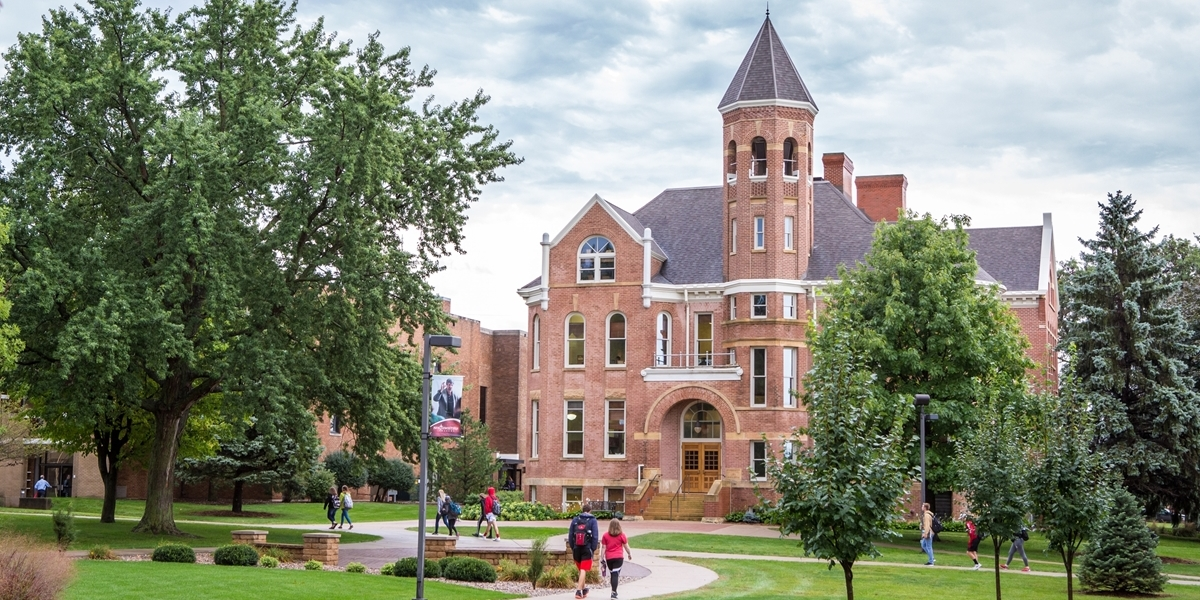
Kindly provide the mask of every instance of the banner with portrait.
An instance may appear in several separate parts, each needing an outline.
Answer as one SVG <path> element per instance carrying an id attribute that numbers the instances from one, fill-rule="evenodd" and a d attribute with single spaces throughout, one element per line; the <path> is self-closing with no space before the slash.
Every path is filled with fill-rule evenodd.
<path id="1" fill-rule="evenodd" d="M 463 376 L 453 375 L 432 375 L 430 389 L 430 438 L 453 438 L 462 436 L 461 418 L 463 387 Z"/>

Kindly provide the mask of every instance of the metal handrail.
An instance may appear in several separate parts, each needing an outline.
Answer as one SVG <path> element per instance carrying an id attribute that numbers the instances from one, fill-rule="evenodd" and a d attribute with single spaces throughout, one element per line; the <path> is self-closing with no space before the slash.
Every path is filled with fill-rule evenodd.
<path id="1" fill-rule="evenodd" d="M 684 485 L 682 480 L 680 484 L 675 492 L 669 504 L 670 513 L 669 514 L 669 519 L 674 520 L 675 504 L 681 492 Z"/>
<path id="2" fill-rule="evenodd" d="M 688 353 L 684 354 L 656 354 L 653 368 L 685 368 L 708 367 L 737 366 L 735 351 L 731 350 L 724 352 Z"/>
<path id="3" fill-rule="evenodd" d="M 647 489 L 653 488 L 654 484 L 661 478 L 661 472 L 649 480 L 647 487 Z M 639 515 L 643 515 L 645 511 L 649 504 L 648 502 L 643 502 L 641 507 L 639 511 Z"/>

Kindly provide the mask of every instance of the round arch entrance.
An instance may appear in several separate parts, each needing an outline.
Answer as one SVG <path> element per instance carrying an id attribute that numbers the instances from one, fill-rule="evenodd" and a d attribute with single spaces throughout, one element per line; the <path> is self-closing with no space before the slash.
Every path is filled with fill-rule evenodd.
<path id="1" fill-rule="evenodd" d="M 702 401 L 697 401 L 685 407 L 681 420 L 680 450 L 682 486 L 684 493 L 703 493 L 708 491 L 714 481 L 721 478 L 723 424 L 719 411 L 709 403 Z"/>

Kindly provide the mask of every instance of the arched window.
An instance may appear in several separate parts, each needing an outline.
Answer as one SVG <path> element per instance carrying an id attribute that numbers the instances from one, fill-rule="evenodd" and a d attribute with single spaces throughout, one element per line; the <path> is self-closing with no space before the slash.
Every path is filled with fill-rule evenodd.
<path id="1" fill-rule="evenodd" d="M 730 178 L 736 178 L 737 169 L 736 142 L 730 140 L 727 151 L 727 174 L 733 177 Z"/>
<path id="2" fill-rule="evenodd" d="M 610 281 L 615 280 L 615 249 L 611 241 L 601 236 L 593 236 L 585 241 L 579 251 L 579 266 L 578 275 L 579 281 Z"/>
<path id="3" fill-rule="evenodd" d="M 585 323 L 584 318 L 581 314 L 573 313 L 568 317 L 566 327 L 566 366 L 583 366 L 585 355 Z"/>
<path id="4" fill-rule="evenodd" d="M 540 367 L 540 317 L 536 314 L 533 318 L 531 330 L 532 330 L 532 361 L 533 369 L 538 370 Z"/>
<path id="5" fill-rule="evenodd" d="M 787 138 L 784 143 L 783 150 L 783 175 L 791 177 L 798 176 L 798 167 L 796 158 L 797 144 L 793 138 Z"/>
<path id="6" fill-rule="evenodd" d="M 609 318 L 607 333 L 607 346 L 608 350 L 607 361 L 607 366 L 621 366 L 625 365 L 626 357 L 626 320 L 623 314 L 619 313 L 613 313 Z"/>
<path id="7" fill-rule="evenodd" d="M 671 366 L 671 361 L 670 353 L 671 349 L 671 319 L 669 313 L 663 312 L 658 315 L 656 323 L 656 335 L 655 366 Z"/>
<path id="8" fill-rule="evenodd" d="M 710 404 L 703 402 L 697 402 L 686 409 L 683 420 L 683 438 L 688 439 L 722 439 L 722 422 L 719 412 Z"/>
<path id="9" fill-rule="evenodd" d="M 763 176 L 767 175 L 767 168 L 766 157 L 767 151 L 765 138 L 760 137 L 755 137 L 751 144 L 752 157 L 751 166 L 751 175 L 758 176 Z"/>

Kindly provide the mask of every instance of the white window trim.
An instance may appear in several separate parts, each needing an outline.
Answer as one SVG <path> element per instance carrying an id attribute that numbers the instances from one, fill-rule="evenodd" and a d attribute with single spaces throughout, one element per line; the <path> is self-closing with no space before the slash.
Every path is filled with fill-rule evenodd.
<path id="1" fill-rule="evenodd" d="M 730 298 L 729 310 L 730 314 L 730 320 L 736 320 L 737 316 L 737 302 L 736 295 L 731 295 Z"/>
<path id="2" fill-rule="evenodd" d="M 564 458 L 583 458 L 585 454 L 585 443 L 581 445 L 581 454 L 568 454 L 568 427 L 571 403 L 578 402 L 581 408 L 579 415 L 581 423 L 579 434 L 584 437 L 582 441 L 586 442 L 586 434 L 584 410 L 581 409 L 584 405 L 583 400 L 564 400 L 563 425 L 563 437 L 562 454 Z"/>
<path id="3" fill-rule="evenodd" d="M 540 315 L 535 315 L 533 318 L 532 329 L 533 344 L 532 363 L 534 371 L 540 370 Z"/>
<path id="4" fill-rule="evenodd" d="M 752 347 L 750 350 L 750 381 L 751 385 L 750 394 L 750 407 L 764 407 L 768 405 L 766 385 L 769 378 L 769 373 L 767 355 L 767 349 L 760 347 Z M 763 383 L 763 402 L 759 404 L 755 404 L 755 382 L 760 379 Z M 756 375 L 757 367 L 760 361 L 756 356 L 760 350 L 763 357 L 761 361 L 763 374 L 760 376 Z"/>
<path id="5" fill-rule="evenodd" d="M 767 294 L 752 294 L 751 297 L 752 301 L 751 308 L 751 318 L 758 319 L 765 319 L 768 315 L 768 301 Z M 761 306 L 763 307 L 763 315 L 756 314 L 756 309 L 758 305 L 755 301 L 756 298 L 762 298 L 763 302 Z"/>
<path id="6" fill-rule="evenodd" d="M 664 312 L 660 312 L 656 320 L 655 366 L 671 366 L 671 348 L 672 344 L 671 335 L 672 321 L 670 313 Z M 664 330 L 661 326 L 664 322 L 664 316 L 666 325 L 664 338 Z"/>
<path id="7" fill-rule="evenodd" d="M 535 503 L 537 502 L 537 486 L 529 485 L 530 502 Z"/>
<path id="8" fill-rule="evenodd" d="M 791 293 L 785 293 L 783 296 L 783 318 L 788 319 L 798 319 L 798 311 L 797 306 L 798 298 L 797 294 Z"/>
<path id="9" fill-rule="evenodd" d="M 767 442 L 762 440 L 751 440 L 750 454 L 749 477 L 750 481 L 763 481 L 767 479 L 769 475 L 766 471 L 768 461 Z M 755 446 L 760 444 L 763 449 L 763 459 L 759 461 L 755 458 Z M 764 473 L 761 477 L 755 473 L 755 463 L 761 461 L 764 467 Z"/>
<path id="10" fill-rule="evenodd" d="M 699 313 L 694 313 L 695 324 L 694 325 L 695 329 L 694 349 L 694 353 L 699 360 L 700 350 L 700 345 L 701 341 L 708 341 L 710 344 L 710 352 L 715 353 L 716 350 L 715 346 L 715 330 L 716 326 L 715 322 L 712 318 L 713 313 L 707 312 Z M 711 338 L 700 338 L 700 323 L 701 317 L 706 315 L 710 317 L 710 335 L 714 336 Z"/>
<path id="11" fill-rule="evenodd" d="M 331 436 L 342 436 L 341 426 L 336 415 L 330 415 L 329 423 Z"/>
<path id="12" fill-rule="evenodd" d="M 784 220 L 784 250 L 794 250 L 794 245 L 793 241 L 794 233 L 794 217 L 790 216 L 786 216 Z"/>
<path id="13" fill-rule="evenodd" d="M 737 253 L 737 219 L 731 219 L 731 243 L 730 254 L 733 255 Z"/>
<path id="14" fill-rule="evenodd" d="M 628 439 L 627 435 L 628 427 L 628 402 L 624 399 L 614 398 L 605 401 L 605 439 L 604 448 L 605 458 L 623 458 L 626 456 Z M 623 413 L 621 433 L 623 437 L 623 452 L 620 454 L 609 454 L 609 446 L 608 441 L 612 433 L 617 433 L 609 429 L 612 420 L 609 418 L 612 402 L 623 402 L 622 414 Z"/>
<path id="15" fill-rule="evenodd" d="M 765 249 L 765 217 L 761 216 L 756 216 L 754 219 L 754 249 Z"/>
<path id="16" fill-rule="evenodd" d="M 562 486 L 562 508 L 565 512 L 568 506 L 567 493 L 567 489 L 577 489 L 580 491 L 578 504 L 582 506 L 584 499 L 584 490 L 583 486 Z M 574 500 L 570 503 L 576 503 Z"/>
<path id="17" fill-rule="evenodd" d="M 615 245 L 607 236 L 601 235 L 590 235 L 579 246 L 576 253 L 576 261 L 577 283 L 591 284 L 596 283 L 615 283 L 617 278 L 616 273 L 615 256 L 616 258 Z M 606 253 L 583 253 L 583 247 L 592 239 L 597 237 L 603 238 L 613 245 L 615 251 Z M 595 276 L 594 279 L 586 280 L 582 278 L 583 269 L 580 262 L 585 258 L 593 258 L 595 261 L 595 265 L 592 270 Z M 601 279 L 601 258 L 613 258 L 613 279 Z"/>
<path id="18" fill-rule="evenodd" d="M 622 312 L 613 312 L 606 318 L 605 337 L 605 361 L 606 367 L 621 368 L 625 367 L 628 362 L 627 344 L 629 331 L 629 324 L 628 319 Z M 612 319 L 619 315 L 625 322 L 625 337 L 620 338 L 611 338 Z M 622 358 L 626 361 L 621 363 L 613 363 L 609 362 L 611 355 L 611 342 L 618 339 L 622 342 Z"/>
<path id="19" fill-rule="evenodd" d="M 540 420 L 540 401 L 534 400 L 531 404 L 531 443 L 530 454 L 531 458 L 537 458 L 539 454 Z"/>
<path id="20" fill-rule="evenodd" d="M 797 390 L 796 380 L 797 362 L 798 353 L 796 348 L 792 347 L 784 347 L 782 352 L 783 356 L 783 402 L 782 406 L 786 408 L 795 408 L 797 399 L 792 392 Z"/>
<path id="21" fill-rule="evenodd" d="M 568 314 L 564 322 L 564 351 L 563 355 L 564 363 L 564 367 L 570 369 L 580 369 L 586 366 L 586 330 L 587 328 L 586 323 L 587 319 L 581 313 L 573 312 Z M 570 331 L 570 324 L 571 318 L 576 315 L 580 316 L 583 321 L 583 333 L 581 339 L 583 343 L 583 361 L 577 365 L 570 362 L 570 348 L 571 344 Z"/>

